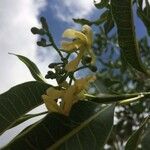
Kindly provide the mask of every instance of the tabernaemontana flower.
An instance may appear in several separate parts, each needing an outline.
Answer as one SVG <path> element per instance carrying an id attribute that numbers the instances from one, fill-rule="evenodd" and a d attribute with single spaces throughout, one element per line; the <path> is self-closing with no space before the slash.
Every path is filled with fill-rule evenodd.
<path id="1" fill-rule="evenodd" d="M 69 115 L 69 113 L 73 104 L 77 102 L 79 101 L 77 100 L 82 100 L 86 97 L 84 95 L 86 91 L 86 90 L 88 87 L 90 82 L 92 82 L 97 78 L 94 76 L 87 76 L 87 77 L 76 80 L 73 85 L 68 86 L 67 89 L 65 86 L 64 89 L 60 90 L 54 89 L 56 88 L 51 87 L 46 91 L 46 95 L 42 95 L 42 99 L 43 99 L 46 106 L 49 112 L 57 112 L 61 114 L 68 115 Z M 59 104 L 57 103 L 58 99 L 61 99 L 61 103 Z"/>
<path id="2" fill-rule="evenodd" d="M 87 25 L 83 25 L 85 26 L 82 26 L 82 31 L 78 31 L 73 29 L 66 29 L 63 34 L 63 37 L 66 38 L 71 39 L 71 42 L 65 41 L 62 42 L 61 46 L 64 51 L 69 53 L 73 52 L 77 52 L 77 53 L 77 57 L 66 65 L 65 67 L 65 71 L 66 70 L 69 72 L 76 70 L 84 54 L 88 54 L 92 57 L 92 61 L 91 63 L 95 64 L 95 56 L 93 52 L 91 46 L 92 48 L 93 39 L 93 35 L 91 27 Z M 78 52 L 76 51 L 80 51 Z"/>

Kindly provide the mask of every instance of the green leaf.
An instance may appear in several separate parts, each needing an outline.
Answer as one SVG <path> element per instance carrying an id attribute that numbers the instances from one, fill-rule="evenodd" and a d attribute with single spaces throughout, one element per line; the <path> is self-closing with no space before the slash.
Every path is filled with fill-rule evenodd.
<path id="1" fill-rule="evenodd" d="M 105 10 L 107 11 L 103 12 L 98 20 L 94 21 L 96 25 L 97 24 L 98 25 L 102 23 L 110 18 L 111 12 L 110 10 Z"/>
<path id="2" fill-rule="evenodd" d="M 86 24 L 90 26 L 92 25 L 92 22 L 88 20 L 83 18 L 79 19 L 80 18 L 76 19 L 73 18 L 73 21 L 79 24 L 84 25 Z"/>
<path id="3" fill-rule="evenodd" d="M 128 65 L 130 65 L 137 70 L 149 76 L 149 71 L 147 71 L 141 60 L 140 52 L 139 47 L 137 42 L 135 33 L 135 29 L 133 21 L 132 3 L 131 0 L 122 0 L 120 1 L 116 0 L 112 0 L 111 3 L 111 8 L 113 17 L 115 22 L 117 26 L 118 38 L 119 45 L 121 49 L 121 52 L 128 63 Z"/>
<path id="4" fill-rule="evenodd" d="M 107 34 L 111 31 L 114 26 L 114 22 L 112 18 L 108 18 L 108 19 L 104 24 L 105 35 L 106 34 Z"/>
<path id="5" fill-rule="evenodd" d="M 106 107 L 103 109 L 98 111 L 93 115 L 86 120 L 68 134 L 61 139 L 53 145 L 48 149 L 57 149 L 55 148 L 61 149 L 63 148 L 67 150 L 68 149 L 90 149 L 98 150 L 103 148 L 111 132 L 113 124 L 113 118 L 115 105 L 113 105 L 111 106 Z"/>
<path id="6" fill-rule="evenodd" d="M 142 135 L 142 140 L 141 144 L 142 146 L 142 150 L 149 150 L 150 148 L 150 142 L 149 144 L 150 140 L 150 122 L 149 120 L 149 124 L 145 132 L 144 133 L 143 137 Z"/>
<path id="7" fill-rule="evenodd" d="M 95 103 L 86 101 L 80 101 L 74 105 L 70 113 L 69 117 L 66 117 L 62 115 L 54 113 L 49 114 L 43 119 L 37 123 L 36 123 L 25 130 L 19 135 L 8 145 L 3 149 L 12 149 L 16 150 L 22 148 L 23 145 L 25 150 L 26 149 L 47 149 L 49 146 L 49 149 L 82 149 L 102 149 L 108 138 L 112 129 L 114 112 L 115 105 L 110 106 L 106 107 L 101 107 Z"/>
<path id="8" fill-rule="evenodd" d="M 134 149 L 132 148 L 137 149 L 138 144 L 140 143 L 144 128 L 146 124 L 146 122 L 147 124 L 149 120 L 150 122 L 149 118 L 150 120 L 149 115 L 143 122 L 142 124 L 137 131 L 136 131 L 131 135 L 127 141 L 125 148 L 125 150 L 132 150 Z"/>
<path id="9" fill-rule="evenodd" d="M 30 71 L 34 79 L 38 81 L 46 82 L 43 77 L 41 73 L 35 63 L 34 63 L 26 57 L 24 56 L 11 53 L 8 53 L 16 56 L 28 67 L 28 68 Z"/>
<path id="10" fill-rule="evenodd" d="M 111 103 L 116 102 L 121 103 L 125 102 L 129 101 L 128 102 L 140 99 L 143 97 L 146 98 L 150 97 L 150 92 L 145 92 L 141 93 L 136 93 L 128 94 L 116 95 L 104 94 L 106 95 L 97 96 L 86 94 L 85 95 L 88 100 L 98 103 Z"/>
<path id="11" fill-rule="evenodd" d="M 50 85 L 41 82 L 33 81 L 31 82 L 29 82 L 18 85 L 12 88 L 6 92 L 0 95 L 0 134 L 1 134 L 6 130 L 18 123 L 21 121 L 18 121 L 22 119 L 24 120 L 28 119 L 28 117 L 23 119 L 22 117 L 24 117 L 25 114 L 34 108 L 42 104 L 43 102 L 41 98 L 41 96 Z"/>
<path id="12" fill-rule="evenodd" d="M 97 25 L 99 25 L 110 18 L 111 12 L 110 10 L 106 10 L 105 12 L 101 14 L 100 18 L 96 19 L 98 20 L 90 21 L 88 20 L 83 18 L 81 19 L 73 19 L 73 21 L 82 25 L 86 24 L 90 26 L 93 25 L 99 26 Z"/>

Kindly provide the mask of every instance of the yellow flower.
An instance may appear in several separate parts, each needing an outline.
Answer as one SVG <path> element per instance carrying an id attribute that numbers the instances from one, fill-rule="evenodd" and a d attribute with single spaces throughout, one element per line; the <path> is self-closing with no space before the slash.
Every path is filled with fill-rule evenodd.
<path id="1" fill-rule="evenodd" d="M 63 113 L 63 111 L 61 107 L 59 107 L 56 100 L 62 95 L 62 91 L 57 90 L 52 87 L 51 86 L 48 90 L 47 88 L 46 95 L 42 95 L 42 98 L 47 108 L 50 112 L 56 112 Z"/>
<path id="2" fill-rule="evenodd" d="M 91 46 L 92 48 L 93 39 L 93 35 L 91 27 L 87 25 L 85 25 L 82 27 L 82 31 L 77 31 L 73 29 L 68 29 L 64 31 L 63 36 L 65 38 L 71 39 L 72 40 L 71 42 L 65 41 L 63 41 L 61 45 L 62 49 L 66 52 L 77 52 L 79 49 L 79 52 L 77 53 L 77 57 L 65 66 L 65 70 L 67 70 L 69 72 L 76 70 L 84 54 L 89 54 L 92 58 L 92 63 L 95 63 L 95 56 L 93 52 Z"/>
<path id="3" fill-rule="evenodd" d="M 46 91 L 46 95 L 42 95 L 42 99 L 43 99 L 45 104 L 47 108 L 50 112 L 57 112 L 65 115 L 69 115 L 69 113 L 71 109 L 73 104 L 77 102 L 79 101 L 77 100 L 81 100 L 85 98 L 84 93 L 85 95 L 85 91 L 91 81 L 92 82 L 97 78 L 94 76 L 87 76 L 87 77 L 79 79 L 75 81 L 74 85 L 71 85 L 66 88 L 65 86 L 64 89 L 60 90 L 54 89 L 56 88 L 51 87 Z M 56 103 L 59 98 L 61 98 L 61 102 L 60 105 Z"/>

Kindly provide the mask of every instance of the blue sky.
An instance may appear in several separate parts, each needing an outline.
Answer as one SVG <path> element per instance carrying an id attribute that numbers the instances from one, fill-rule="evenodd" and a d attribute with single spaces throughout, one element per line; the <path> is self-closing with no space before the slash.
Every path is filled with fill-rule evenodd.
<path id="1" fill-rule="evenodd" d="M 8 52 L 11 52 L 27 56 L 37 64 L 44 75 L 46 74 L 48 65 L 56 56 L 52 48 L 48 49 L 44 49 L 36 46 L 37 36 L 32 35 L 30 31 L 31 27 L 35 26 L 40 27 L 39 19 L 41 15 L 47 18 L 51 31 L 56 42 L 59 45 L 61 39 L 61 35 L 63 31 L 67 28 L 79 28 L 79 26 L 72 21 L 72 18 L 82 18 L 93 19 L 99 17 L 100 10 L 96 9 L 93 4 L 93 0 L 82 0 L 78 1 L 70 0 L 10 0 L 0 0 L 0 16 L 1 20 L 0 29 L 0 73 L 0 82 L 1 80 L 0 89 L 0 93 L 4 92 L 13 86 L 27 81 L 33 80 L 33 79 L 25 65 L 23 64 L 14 56 L 9 55 Z M 145 32 L 145 27 L 144 29 L 143 24 L 139 19 L 135 18 L 135 22 L 138 29 L 137 31 L 138 37 L 142 37 Z M 45 55 L 44 60 L 41 56 Z"/>

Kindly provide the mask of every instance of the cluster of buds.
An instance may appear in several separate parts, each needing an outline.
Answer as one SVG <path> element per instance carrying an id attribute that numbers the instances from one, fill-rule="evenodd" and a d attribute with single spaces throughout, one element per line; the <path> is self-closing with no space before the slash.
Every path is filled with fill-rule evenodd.
<path id="1" fill-rule="evenodd" d="M 37 45 L 45 47 L 49 46 L 53 46 L 54 48 L 58 53 L 61 58 L 61 62 L 57 62 L 49 64 L 49 70 L 46 75 L 45 78 L 50 79 L 54 79 L 58 82 L 58 87 L 50 87 L 42 97 L 47 108 L 50 112 L 57 112 L 65 115 L 69 115 L 69 113 L 73 104 L 77 102 L 77 101 L 85 98 L 84 95 L 89 84 L 89 83 L 94 81 L 95 80 L 95 76 L 88 76 L 84 78 L 78 79 L 75 78 L 74 74 L 75 72 L 85 68 L 89 68 L 91 71 L 96 72 L 97 70 L 95 63 L 96 59 L 92 49 L 93 37 L 93 35 L 91 27 L 87 25 L 83 25 L 81 31 L 79 31 L 72 29 L 66 29 L 63 34 L 62 37 L 69 40 L 64 40 L 61 44 L 61 48 L 58 48 L 55 43 L 50 32 L 45 18 L 42 16 L 40 20 L 43 28 L 39 29 L 35 27 L 34 27 L 30 30 L 34 34 L 38 34 L 42 36 L 47 36 L 49 40 L 48 45 L 46 39 L 42 38 L 41 39 L 41 40 L 37 42 Z M 69 61 L 70 55 L 73 53 L 77 54 L 76 55 L 75 59 Z M 59 100 L 61 99 L 60 103 L 58 105 L 58 100 Z M 69 83 L 67 82 L 67 78 L 69 78 Z M 63 53 L 66 53 L 65 57 L 64 57 Z"/>

